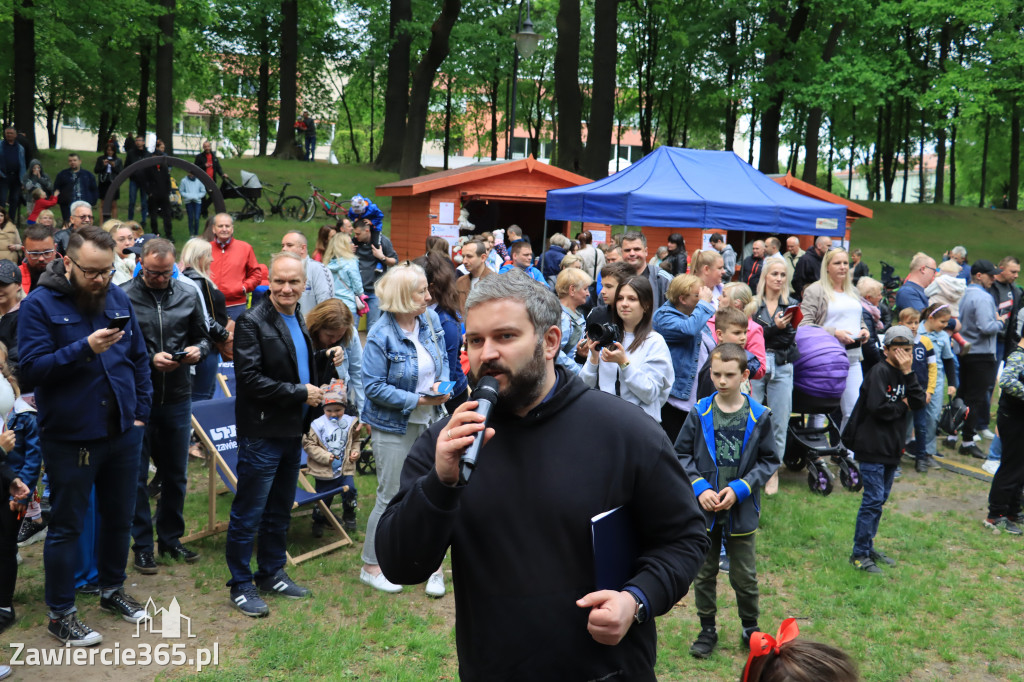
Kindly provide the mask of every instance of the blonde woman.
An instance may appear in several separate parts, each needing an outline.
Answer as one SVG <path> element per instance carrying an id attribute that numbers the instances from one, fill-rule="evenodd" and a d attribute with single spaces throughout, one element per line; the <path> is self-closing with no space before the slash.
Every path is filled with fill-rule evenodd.
<path id="1" fill-rule="evenodd" d="M 740 282 L 731 282 L 725 284 L 718 302 L 718 308 L 732 307 L 743 313 L 747 318 L 747 337 L 745 350 L 752 352 L 759 364 L 758 368 L 750 365 L 750 381 L 763 379 L 767 367 L 764 334 L 763 327 L 751 319 L 751 313 L 749 309 L 753 300 L 752 292 L 747 284 Z M 713 318 L 708 324 L 714 336 L 715 323 Z"/>
<path id="2" fill-rule="evenodd" d="M 212 352 L 202 361 L 196 365 L 191 397 L 193 401 L 212 399 L 215 388 L 217 367 L 222 355 L 230 355 L 230 345 L 233 339 L 232 333 L 234 322 L 229 320 L 226 310 L 225 296 L 217 287 L 210 276 L 210 268 L 213 259 L 211 243 L 199 237 L 192 237 L 183 247 L 180 255 L 179 268 L 181 277 L 191 280 L 197 287 L 208 316 L 209 334 L 220 352 Z M 122 229 L 130 229 L 126 224 Z"/>
<path id="3" fill-rule="evenodd" d="M 723 290 L 722 282 L 726 280 L 726 270 L 723 257 L 717 252 L 713 250 L 703 250 L 695 252 L 694 256 L 691 262 L 691 272 L 699 278 L 704 286 L 712 291 L 712 303 L 717 311 L 718 300 Z"/>
<path id="4" fill-rule="evenodd" d="M 826 253 L 822 261 L 820 280 L 804 288 L 801 306 L 803 318 L 799 326 L 807 325 L 821 327 L 831 334 L 846 347 L 850 365 L 845 389 L 841 399 L 842 422 L 839 429 L 844 428 L 858 398 L 863 378 L 861 363 L 862 355 L 861 345 L 869 339 L 870 333 L 863 319 L 859 293 L 853 286 L 848 254 L 845 249 L 835 248 Z"/>
<path id="5" fill-rule="evenodd" d="M 359 323 L 358 310 L 361 306 L 356 297 L 363 292 L 363 286 L 359 270 L 359 263 L 355 253 L 355 246 L 349 234 L 338 232 L 330 239 L 323 255 L 323 261 L 332 272 L 334 284 L 334 297 L 344 302 L 349 308 L 353 315 L 357 328 Z"/>
<path id="6" fill-rule="evenodd" d="M 583 313 L 578 309 L 586 303 L 589 297 L 589 288 L 593 281 L 589 274 L 576 267 L 561 270 L 556 280 L 555 291 L 561 305 L 561 317 L 560 326 L 562 334 L 562 343 L 557 362 L 576 374 L 581 370 L 581 363 L 576 361 L 578 350 L 585 358 L 586 346 L 580 347 L 580 342 L 584 339 L 586 322 Z M 567 254 L 566 259 L 571 257 L 578 258 Z"/>
<path id="7" fill-rule="evenodd" d="M 133 279 L 136 263 L 136 257 L 134 253 L 125 253 L 125 249 L 132 247 L 135 243 L 135 239 L 130 227 L 115 219 L 104 221 L 102 227 L 115 241 L 115 272 L 112 280 L 113 284 L 119 286 Z"/>
<path id="8" fill-rule="evenodd" d="M 792 406 L 793 378 L 793 362 L 798 356 L 795 340 L 796 328 L 792 323 L 794 314 L 786 310 L 798 302 L 789 296 L 790 277 L 784 259 L 772 258 L 765 260 L 756 295 L 748 308 L 752 321 L 760 325 L 764 333 L 767 367 L 763 379 L 751 381 L 752 397 L 758 402 L 768 406 L 776 417 L 771 424 L 777 452 L 780 457 L 784 454 L 787 436 L 788 419 Z M 765 493 L 774 494 L 778 488 L 778 475 L 776 471 L 765 485 Z"/>
<path id="9" fill-rule="evenodd" d="M 579 255 L 570 253 L 563 258 L 559 269 L 563 271 L 569 268 L 583 269 L 583 263 L 582 259 Z"/>

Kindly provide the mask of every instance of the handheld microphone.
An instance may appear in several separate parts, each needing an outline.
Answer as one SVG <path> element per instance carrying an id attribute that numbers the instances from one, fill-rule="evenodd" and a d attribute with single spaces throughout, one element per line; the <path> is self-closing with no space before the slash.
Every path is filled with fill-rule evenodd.
<path id="1" fill-rule="evenodd" d="M 460 483 L 467 484 L 475 468 L 478 455 L 483 441 L 488 419 L 498 399 L 499 382 L 494 377 L 486 376 L 479 381 L 470 399 L 479 403 L 474 411 L 484 416 L 484 430 L 475 434 L 473 442 L 460 459 Z"/>

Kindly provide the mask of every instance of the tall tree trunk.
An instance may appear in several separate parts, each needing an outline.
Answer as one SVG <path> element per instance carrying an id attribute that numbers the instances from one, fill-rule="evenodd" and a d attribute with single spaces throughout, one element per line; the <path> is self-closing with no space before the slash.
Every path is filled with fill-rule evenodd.
<path id="1" fill-rule="evenodd" d="M 300 151 L 296 144 L 295 131 L 297 108 L 298 46 L 298 0 L 283 0 L 281 4 L 281 17 L 279 67 L 279 79 L 280 99 L 276 145 L 272 157 L 290 159 L 300 158 Z"/>
<path id="2" fill-rule="evenodd" d="M 752 104 L 750 116 L 750 125 L 748 147 L 748 165 L 753 166 L 754 158 L 754 152 L 755 142 L 757 138 L 756 133 L 758 117 L 757 107 Z"/>
<path id="3" fill-rule="evenodd" d="M 726 101 L 724 147 L 726 151 L 732 150 L 735 142 L 735 131 L 737 123 L 738 108 L 733 91 L 737 71 L 734 61 L 738 43 L 738 20 L 731 16 L 728 20 L 728 32 L 727 49 L 726 54 L 728 54 L 725 85 Z"/>
<path id="4" fill-rule="evenodd" d="M 592 179 L 599 179 L 608 176 L 608 161 L 611 157 L 612 137 L 615 115 L 615 97 L 617 64 L 618 0 L 594 0 L 594 45 L 598 48 L 593 51 L 593 82 L 587 139 L 587 143 L 583 150 L 581 173 Z"/>
<path id="5" fill-rule="evenodd" d="M 261 28 L 259 46 L 258 84 L 257 99 L 258 154 L 261 158 L 266 156 L 269 139 L 269 110 L 270 88 L 270 18 L 266 16 L 261 19 Z"/>
<path id="6" fill-rule="evenodd" d="M 412 39 L 408 26 L 413 22 L 412 0 L 390 0 L 389 41 L 391 46 L 388 54 L 387 81 L 385 96 L 385 117 L 381 145 L 376 157 L 375 167 L 381 170 L 396 171 L 400 170 L 402 159 L 402 145 L 405 137 L 406 119 L 409 112 L 411 55 L 411 43 Z"/>
<path id="7" fill-rule="evenodd" d="M 1014 211 L 1018 209 L 1018 201 L 1020 178 L 1020 155 L 1021 133 L 1021 110 L 1016 98 L 1014 98 L 1011 120 L 1010 159 L 1009 178 L 1008 208 Z"/>
<path id="8" fill-rule="evenodd" d="M 830 118 L 828 129 L 828 138 L 829 144 L 827 168 L 827 175 L 826 190 L 832 193 L 833 183 L 833 174 L 835 143 L 833 126 Z"/>
<path id="9" fill-rule="evenodd" d="M 148 115 L 149 93 L 151 74 L 151 47 L 148 40 L 142 39 L 140 43 L 139 57 L 140 63 L 140 82 L 137 112 L 136 137 L 145 137 L 148 129 Z"/>
<path id="10" fill-rule="evenodd" d="M 918 167 L 919 181 L 919 194 L 918 203 L 925 203 L 926 199 L 925 171 L 924 158 L 925 128 L 924 112 L 922 109 L 921 113 L 920 128 L 919 151 Z"/>
<path id="11" fill-rule="evenodd" d="M 949 198 L 948 202 L 951 206 L 956 204 L 956 156 L 957 126 L 955 122 L 951 127 L 950 150 L 949 155 L 950 159 L 949 194 Z M 957 104 L 954 109 L 954 121 L 958 116 L 960 111 Z"/>
<path id="12" fill-rule="evenodd" d="M 805 150 L 805 164 L 802 176 L 803 181 L 816 185 L 818 168 L 818 149 L 820 141 L 820 129 L 824 112 L 822 107 L 816 106 L 809 110 L 806 128 L 806 135 L 804 144 Z M 838 42 L 844 28 L 844 21 L 839 21 L 832 25 L 830 32 L 822 52 L 822 62 L 827 70 L 837 48 Z"/>
<path id="13" fill-rule="evenodd" d="M 979 208 L 985 208 L 985 201 L 987 178 L 987 170 L 989 147 L 991 124 L 991 114 L 986 114 L 984 132 L 982 157 L 980 179 L 980 189 Z"/>
<path id="14" fill-rule="evenodd" d="M 350 146 L 354 156 L 356 165 L 361 163 L 361 161 L 353 126 L 352 119 L 345 92 L 345 86 L 342 85 L 340 96 L 340 101 L 346 116 L 349 132 Z"/>
<path id="15" fill-rule="evenodd" d="M 580 88 L 579 54 L 580 50 L 581 4 L 578 0 L 560 0 L 556 21 L 558 37 L 554 60 L 554 82 L 560 128 L 558 163 L 561 168 L 575 172 L 580 172 L 583 152 L 581 124 L 582 114 L 582 99 Z M 615 42 L 595 51 L 595 59 L 600 51 L 615 52 Z M 614 68 L 611 75 L 614 79 Z"/>
<path id="16" fill-rule="evenodd" d="M 853 175 L 855 171 L 856 163 L 856 105 L 851 109 L 852 121 L 852 128 L 854 131 L 851 136 L 849 170 L 847 185 L 847 197 L 852 199 L 852 189 Z"/>
<path id="17" fill-rule="evenodd" d="M 781 122 L 781 113 L 785 95 L 780 72 L 785 64 L 793 57 L 796 45 L 807 24 L 810 11 L 809 3 L 801 0 L 792 15 L 785 14 L 773 8 L 769 13 L 768 21 L 780 30 L 786 28 L 786 18 L 789 17 L 789 24 L 782 43 L 766 55 L 764 63 L 765 84 L 768 92 L 767 104 L 761 116 L 761 144 L 758 168 L 762 173 L 770 174 L 779 173 L 779 161 L 778 157 L 780 143 L 779 130 Z"/>
<path id="18" fill-rule="evenodd" d="M 176 0 L 160 0 L 160 5 L 165 11 L 156 21 L 160 31 L 159 40 L 156 51 L 156 73 L 155 77 L 156 111 L 155 131 L 158 138 L 163 140 L 167 155 L 173 155 L 174 151 L 173 131 L 174 125 L 174 27 Z"/>
<path id="19" fill-rule="evenodd" d="M 937 116 L 936 125 L 936 148 L 937 152 L 936 181 L 933 199 L 934 203 L 939 204 L 943 203 L 945 195 L 944 186 L 946 155 L 947 124 L 947 112 L 943 111 Z M 945 73 L 951 40 L 952 27 L 950 22 L 946 21 L 943 25 L 940 32 L 938 65 L 940 73 Z"/>
<path id="20" fill-rule="evenodd" d="M 430 96 L 437 70 L 447 57 L 450 49 L 449 40 L 452 28 L 461 10 L 461 0 L 444 0 L 440 13 L 431 28 L 431 38 L 426 52 L 418 64 L 412 78 L 412 87 L 409 97 L 408 117 L 405 129 L 399 175 L 402 179 L 417 176 L 421 169 L 420 161 L 426 126 Z"/>
<path id="21" fill-rule="evenodd" d="M 112 130 L 112 126 L 110 122 L 110 115 L 108 110 L 101 111 L 98 127 L 96 149 L 97 152 L 105 152 L 105 144 L 110 138 L 110 134 Z"/>
<path id="22" fill-rule="evenodd" d="M 444 130 L 443 153 L 443 170 L 449 170 L 449 160 L 451 137 L 452 99 L 452 79 L 449 74 L 445 80 L 446 84 L 445 95 L 445 109 Z"/>
<path id="23" fill-rule="evenodd" d="M 25 136 L 30 148 L 26 150 L 28 155 L 35 156 L 37 147 L 35 135 L 35 95 L 36 73 L 35 28 L 33 15 L 34 7 L 34 0 L 21 0 L 15 4 L 12 26 L 12 51 L 17 57 L 17 68 L 13 69 L 14 125 Z"/>
<path id="24" fill-rule="evenodd" d="M 500 90 L 500 81 L 496 73 L 489 85 L 490 91 L 490 100 L 489 105 L 491 117 L 490 134 L 491 160 L 494 161 L 498 159 L 498 149 L 499 145 L 498 136 L 498 98 Z"/>
<path id="25" fill-rule="evenodd" d="M 904 112 L 905 116 L 904 141 L 903 186 L 901 196 L 901 203 L 906 203 L 909 181 L 909 170 L 911 162 L 910 158 L 911 104 L 908 98 L 904 98 Z"/>
<path id="26" fill-rule="evenodd" d="M 882 156 L 884 116 L 882 106 L 878 106 L 876 113 L 877 121 L 874 159 L 872 171 L 873 175 L 873 189 L 875 199 L 881 201 L 882 193 L 881 194 L 882 162 Z"/>

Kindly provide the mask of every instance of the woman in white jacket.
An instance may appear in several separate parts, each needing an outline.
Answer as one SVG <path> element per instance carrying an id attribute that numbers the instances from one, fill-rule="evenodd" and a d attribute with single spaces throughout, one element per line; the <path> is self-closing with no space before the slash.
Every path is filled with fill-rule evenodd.
<path id="1" fill-rule="evenodd" d="M 622 340 L 601 349 L 594 339 L 587 342 L 589 356 L 578 376 L 588 385 L 618 396 L 640 407 L 656 421 L 661 422 L 661 410 L 668 398 L 675 376 L 669 349 L 663 337 L 652 329 L 653 293 L 648 278 L 634 275 L 619 284 L 615 296 L 615 303 L 609 310 L 611 323 L 618 326 L 622 333 Z"/>

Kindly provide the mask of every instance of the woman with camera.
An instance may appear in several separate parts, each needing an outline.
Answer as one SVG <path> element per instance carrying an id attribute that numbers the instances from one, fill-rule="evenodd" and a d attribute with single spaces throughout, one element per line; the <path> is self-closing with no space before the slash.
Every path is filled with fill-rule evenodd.
<path id="1" fill-rule="evenodd" d="M 869 339 L 870 333 L 862 318 L 862 308 L 859 294 L 853 285 L 847 252 L 841 248 L 834 248 L 826 253 L 822 261 L 820 280 L 804 288 L 801 309 L 803 318 L 799 326 L 811 325 L 823 328 L 845 346 L 850 365 L 845 388 L 840 403 L 842 418 L 840 430 L 844 428 L 858 398 L 863 378 L 861 363 L 862 357 L 861 345 Z"/>
<path id="2" fill-rule="evenodd" d="M 380 517 L 399 489 L 401 472 L 407 455 L 416 439 L 434 422 L 444 415 L 443 406 L 452 395 L 438 393 L 439 383 L 449 381 L 449 362 L 445 347 L 445 338 L 439 315 L 428 308 L 431 300 L 426 273 L 421 266 L 407 262 L 389 269 L 374 287 L 382 315 L 368 332 L 363 357 L 363 375 L 366 400 L 360 419 L 372 427 L 372 441 L 378 479 L 376 501 L 368 520 L 362 556 L 361 581 L 383 592 L 399 592 L 403 588 L 387 580 L 378 565 L 375 547 L 375 534 Z M 426 594 L 439 598 L 446 591 L 439 566 L 427 583 Z"/>
<path id="3" fill-rule="evenodd" d="M 633 275 L 618 285 L 614 299 L 614 305 L 609 306 L 610 322 L 604 325 L 588 325 L 587 331 L 589 356 L 578 376 L 588 385 L 618 396 L 640 407 L 656 421 L 661 422 L 661 410 L 669 396 L 675 377 L 670 353 L 664 338 L 652 328 L 653 292 L 647 277 Z"/>
<path id="4" fill-rule="evenodd" d="M 697 372 L 703 361 L 701 354 L 702 338 L 706 337 L 712 347 L 714 343 L 708 333 L 708 322 L 716 314 L 712 301 L 712 291 L 694 274 L 681 274 L 673 278 L 667 289 L 667 300 L 653 315 L 653 328 L 663 336 L 668 346 L 674 370 L 674 378 L 668 398 L 661 411 L 662 426 L 669 438 L 674 442 L 697 398 Z"/>

